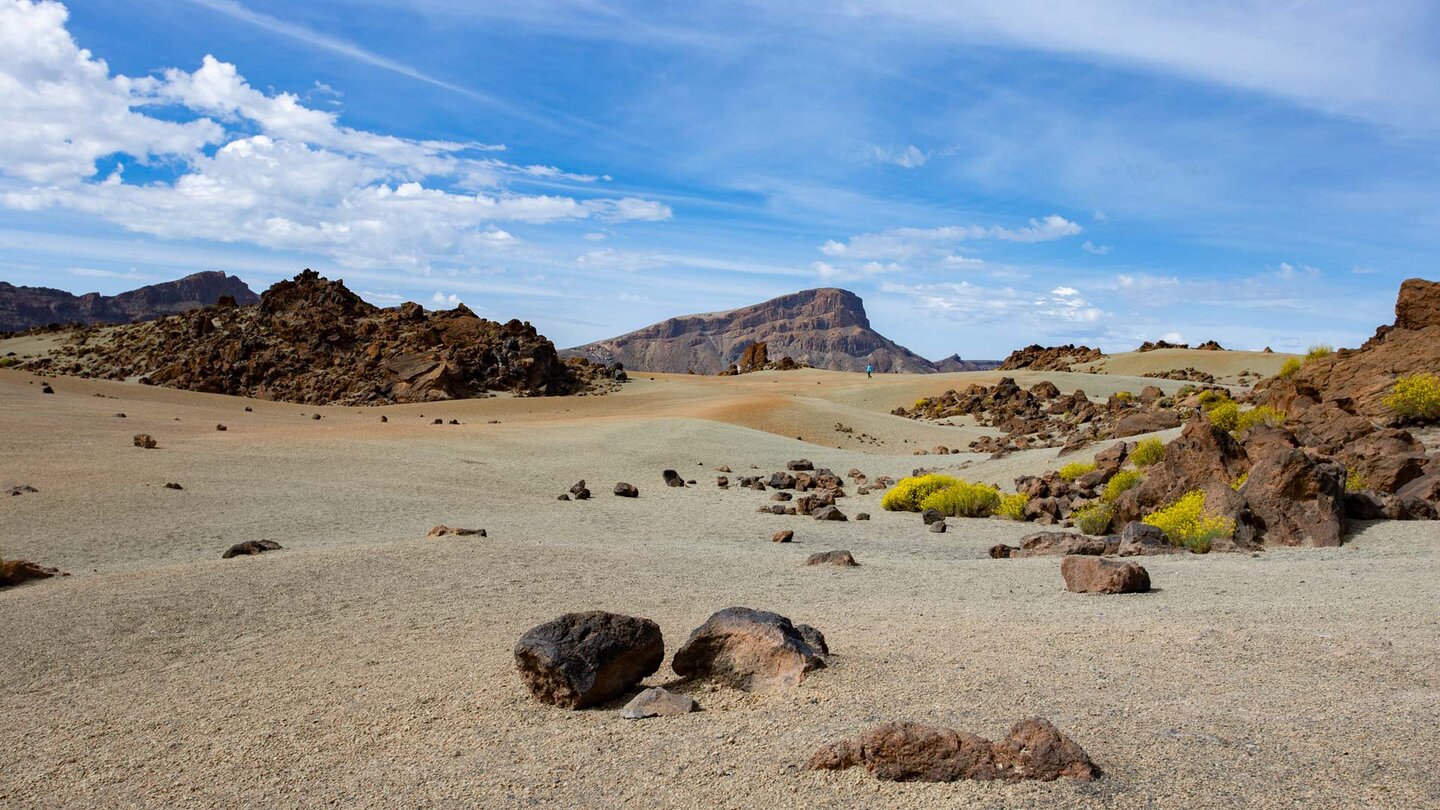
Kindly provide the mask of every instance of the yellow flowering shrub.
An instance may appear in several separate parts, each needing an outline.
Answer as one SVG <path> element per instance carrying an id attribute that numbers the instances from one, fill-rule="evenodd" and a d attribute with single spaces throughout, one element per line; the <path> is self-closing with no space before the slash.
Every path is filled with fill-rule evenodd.
<path id="1" fill-rule="evenodd" d="M 1122 494 L 1140 483 L 1143 478 L 1143 473 L 1138 470 L 1121 470 L 1114 475 L 1106 485 L 1102 494 L 1102 499 L 1107 502 L 1113 502 Z"/>
<path id="2" fill-rule="evenodd" d="M 1196 553 L 1207 553 L 1215 539 L 1232 537 L 1235 529 L 1234 521 L 1223 517 L 1205 515 L 1205 496 L 1203 491 L 1195 490 L 1183 496 L 1177 501 L 1144 517 L 1142 523 L 1158 527 L 1174 545 L 1185 547 Z"/>
<path id="3" fill-rule="evenodd" d="M 962 481 L 936 491 L 924 498 L 920 504 L 921 510 L 934 509 L 949 517 L 989 517 L 1001 503 L 1001 496 L 999 490 L 990 485 Z"/>
<path id="4" fill-rule="evenodd" d="M 1030 499 L 1028 495 L 1021 493 L 1002 496 L 995 510 L 995 514 L 1003 518 L 1014 521 L 1024 521 L 1024 509 Z"/>
<path id="5" fill-rule="evenodd" d="M 1151 437 L 1140 441 L 1130 455 L 1130 460 L 1138 467 L 1143 468 L 1162 461 L 1165 455 L 1165 443 L 1159 439 Z"/>
<path id="6" fill-rule="evenodd" d="M 1093 462 L 1072 462 L 1061 467 L 1058 471 L 1059 477 L 1068 482 L 1072 482 L 1084 475 L 1095 470 L 1097 465 Z"/>
<path id="7" fill-rule="evenodd" d="M 1406 420 L 1417 422 L 1429 422 L 1440 421 L 1440 376 L 1429 372 L 1422 372 L 1398 378 L 1392 393 L 1383 399 L 1383 404 L 1393 413 Z"/>
<path id="8" fill-rule="evenodd" d="M 920 504 L 926 497 L 939 490 L 962 482 L 958 479 L 951 476 L 931 474 L 927 475 L 903 478 L 886 492 L 881 501 L 882 508 L 888 511 L 920 511 Z"/>
<path id="9" fill-rule="evenodd" d="M 1085 534 L 1090 535 L 1102 535 L 1107 533 L 1115 513 L 1114 504 L 1103 502 L 1088 505 L 1075 511 L 1071 516 L 1071 522 Z"/>

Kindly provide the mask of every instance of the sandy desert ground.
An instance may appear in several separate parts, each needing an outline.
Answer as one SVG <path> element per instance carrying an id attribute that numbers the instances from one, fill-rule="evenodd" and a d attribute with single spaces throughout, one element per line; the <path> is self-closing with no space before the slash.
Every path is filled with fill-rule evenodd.
<path id="1" fill-rule="evenodd" d="M 0 807 L 101 807 L 1406 807 L 1440 807 L 1440 556 L 1440 523 L 1362 523 L 1341 549 L 1146 558 L 1155 592 L 1101 597 L 1065 592 L 1055 558 L 990 560 L 985 549 L 1035 528 L 996 520 L 954 520 L 947 535 L 925 533 L 917 515 L 883 513 L 876 495 L 847 497 L 841 508 L 872 513 L 872 522 L 831 523 L 755 513 L 767 494 L 714 486 L 715 467 L 768 473 L 801 456 L 833 469 L 902 476 L 921 463 L 1007 486 L 1016 474 L 1053 467 L 1054 449 L 990 461 L 972 455 L 914 458 L 915 447 L 963 446 L 982 429 L 923 424 L 889 415 L 890 408 L 1001 373 L 877 377 L 809 371 L 712 378 L 644 374 L 610 397 L 487 400 L 363 409 L 313 408 L 59 377 L 47 396 L 34 377 L 0 369 L 0 486 L 31 484 L 40 492 L 0 500 L 0 554 L 57 566 L 74 574 L 0 592 Z M 657 620 L 671 653 L 711 612 L 734 604 L 776 611 L 824 630 L 835 658 L 795 690 L 763 696 L 676 682 L 667 665 L 648 681 L 696 696 L 701 713 L 625 722 L 612 706 L 574 713 L 534 703 L 515 674 L 512 647 L 523 630 L 570 610 L 604 609 Z M 1044 715 L 1084 747 L 1106 775 L 1095 783 L 879 783 L 861 770 L 823 774 L 799 770 L 816 746 L 888 720 L 914 720 L 999 736 L 1016 719 Z M 1111 375 L 1014 374 L 1024 385 L 1043 378 L 1099 395 L 1156 381 Z M 284 551 L 222 561 L 229 544 L 261 537 L 280 541 Z M 861 568 L 802 568 L 810 552 L 845 548 Z M 488 529 L 489 538 L 425 538 L 437 523 Z M 597 492 L 588 503 L 554 499 L 581 477 Z M 689 489 L 662 487 L 664 467 L 699 481 Z M 608 494 L 617 480 L 641 487 L 636 501 Z M 160 441 L 155 451 L 131 446 L 140 431 Z M 778 528 L 795 529 L 796 544 L 770 543 Z"/>

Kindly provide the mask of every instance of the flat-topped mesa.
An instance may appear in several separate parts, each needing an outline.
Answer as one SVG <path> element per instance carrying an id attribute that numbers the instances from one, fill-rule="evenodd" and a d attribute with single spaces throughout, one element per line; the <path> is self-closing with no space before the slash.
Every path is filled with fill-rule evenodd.
<path id="1" fill-rule="evenodd" d="M 142 382 L 184 389 L 310 404 L 380 404 L 472 398 L 500 389 L 527 396 L 567 394 L 585 388 L 589 374 L 607 369 L 561 361 L 552 343 L 528 324 L 514 319 L 504 324 L 480 318 L 463 306 L 447 311 L 427 312 L 415 302 L 383 310 L 365 302 L 342 284 L 308 270 L 267 290 L 255 306 L 216 306 L 151 322 L 114 327 L 101 342 L 84 329 L 76 332 L 48 357 L 24 365 L 32 371 L 117 379 L 140 378 Z"/>
<path id="2" fill-rule="evenodd" d="M 791 357 L 796 363 L 830 370 L 863 371 L 868 365 L 880 372 L 932 373 L 935 365 L 872 330 L 861 299 L 850 291 L 834 288 L 819 288 L 786 295 L 755 305 L 727 311 L 677 317 L 619 336 L 562 351 L 566 357 L 583 357 L 601 363 L 622 362 L 626 368 L 660 372 L 718 374 L 742 362 L 744 352 L 753 345 L 765 344 L 770 358 Z"/>
<path id="3" fill-rule="evenodd" d="M 215 304 L 226 296 L 240 306 L 255 304 L 260 300 L 242 280 L 218 270 L 192 274 L 176 280 L 147 286 L 112 296 L 90 293 L 78 296 L 58 289 L 18 286 L 0 280 L 0 332 L 15 332 L 61 324 L 124 324 L 178 314 Z"/>

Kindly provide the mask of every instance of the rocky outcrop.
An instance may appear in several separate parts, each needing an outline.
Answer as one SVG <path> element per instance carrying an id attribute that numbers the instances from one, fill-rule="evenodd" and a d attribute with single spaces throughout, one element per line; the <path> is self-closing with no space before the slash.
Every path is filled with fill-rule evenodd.
<path id="1" fill-rule="evenodd" d="M 1005 738 L 996 743 L 975 734 L 944 728 L 905 722 L 883 724 L 852 739 L 843 740 L 821 747 L 806 761 L 806 770 L 841 770 L 861 765 L 879 780 L 896 781 L 951 782 L 964 779 L 985 780 L 1032 780 L 1049 781 L 1064 777 L 1088 782 L 1101 774 L 1083 749 L 1045 719 L 1031 718 L 1014 725 Z"/>
<path id="2" fill-rule="evenodd" d="M 239 542 L 228 548 L 222 555 L 223 560 L 241 556 L 251 556 L 282 549 L 282 547 L 278 542 L 266 539 Z"/>
<path id="3" fill-rule="evenodd" d="M 847 290 L 821 287 L 784 296 L 756 305 L 728 311 L 673 318 L 624 335 L 562 351 L 564 357 L 583 357 L 598 363 L 623 363 L 626 368 L 660 372 L 718 374 L 737 364 L 741 371 L 757 366 L 753 346 L 763 345 L 766 358 L 788 356 L 797 363 L 832 370 L 863 371 L 868 363 L 881 372 L 934 373 L 935 367 L 928 361 L 872 330 L 860 298 Z"/>
<path id="4" fill-rule="evenodd" d="M 50 578 L 56 576 L 68 576 L 68 574 L 56 568 L 41 565 L 25 560 L 0 560 L 0 588 L 16 586 L 30 580 Z"/>
<path id="5" fill-rule="evenodd" d="M 1025 369 L 1033 371 L 1070 371 L 1073 365 L 1097 361 L 1105 356 L 1099 349 L 1070 344 L 1054 347 L 1044 347 L 1037 344 L 1033 344 L 1022 349 L 1013 351 L 997 368 L 1001 370 L 1014 370 Z"/>
<path id="6" fill-rule="evenodd" d="M 629 691 L 647 676 L 658 670 L 664 658 L 663 638 L 658 625 L 647 619 L 598 611 L 566 614 L 554 620 L 530 629 L 518 640 L 514 652 L 518 671 L 523 682 L 537 700 L 566 708 L 581 709 L 613 699 Z"/>
<path id="7" fill-rule="evenodd" d="M 825 667 L 824 654 L 813 648 L 788 618 L 774 613 L 733 606 L 717 612 L 691 634 L 688 640 L 675 654 L 672 665 L 675 672 L 683 677 L 711 680 L 740 690 L 764 692 L 797 686 L 810 671 Z"/>
<path id="8" fill-rule="evenodd" d="M 141 378 L 141 382 L 183 389 L 309 404 L 383 404 L 481 397 L 493 389 L 524 395 L 569 394 L 599 380 L 612 387 L 604 366 L 566 366 L 549 342 L 528 324 L 513 320 L 503 324 L 479 318 L 462 305 L 450 311 L 428 312 L 414 302 L 383 310 L 370 305 L 340 283 L 308 270 L 265 291 L 257 306 L 215 306 L 146 323 L 112 328 L 102 339 L 87 329 L 76 332 L 48 357 L 27 362 L 26 368 L 36 371 L 115 379 Z"/>
<path id="9" fill-rule="evenodd" d="M 1414 278 L 1403 282 L 1397 299 L 1395 324 L 1378 328 L 1375 335 L 1358 349 L 1341 349 L 1328 356 L 1308 359 L 1299 370 L 1288 378 L 1272 378 L 1257 386 L 1259 401 L 1283 411 L 1293 418 L 1301 417 L 1308 409 L 1328 404 L 1348 413 L 1385 423 L 1394 419 L 1382 403 L 1398 377 L 1417 372 L 1432 372 L 1440 367 L 1440 282 Z"/>
<path id="10" fill-rule="evenodd" d="M 218 303 L 224 296 L 231 303 L 243 306 L 258 303 L 259 299 L 251 289 L 237 277 L 218 271 L 196 273 L 177 280 L 143 287 L 113 296 L 105 296 L 94 292 L 77 296 L 59 289 L 19 286 L 0 281 L 0 332 L 16 332 L 59 324 L 123 324 L 179 314 Z"/>

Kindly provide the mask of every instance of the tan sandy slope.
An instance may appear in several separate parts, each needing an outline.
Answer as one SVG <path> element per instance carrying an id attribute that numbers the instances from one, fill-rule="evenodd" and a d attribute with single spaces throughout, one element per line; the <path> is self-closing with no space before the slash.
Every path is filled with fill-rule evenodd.
<path id="1" fill-rule="evenodd" d="M 917 516 L 881 512 L 875 495 L 842 499 L 845 512 L 871 511 L 872 522 L 827 523 L 754 513 L 768 493 L 716 489 L 713 466 L 769 472 L 800 456 L 835 469 L 901 476 L 920 463 L 1007 485 L 1016 473 L 1052 466 L 1054 449 L 989 462 L 978 456 L 912 457 L 914 447 L 961 446 L 977 432 L 890 417 L 889 408 L 999 374 L 882 376 L 780 371 L 726 379 L 644 375 L 612 397 L 484 400 L 373 409 L 311 408 L 59 377 L 50 396 L 29 375 L 0 369 L 0 486 L 27 482 L 41 491 L 0 501 L 0 553 L 62 567 L 75 575 L 0 592 L 0 806 L 835 807 L 1422 807 L 1440 803 L 1440 782 L 1427 752 L 1440 746 L 1439 528 L 1433 523 L 1389 523 L 1361 529 L 1343 548 L 1146 559 L 1158 591 L 1141 596 L 1080 596 L 1063 591 L 1056 559 L 988 560 L 986 547 L 1024 535 L 1029 526 L 959 519 L 944 536 L 924 532 Z M 679 683 L 705 710 L 682 718 L 622 722 L 612 707 L 575 713 L 534 704 L 514 674 L 511 647 L 524 629 L 568 610 L 607 609 L 654 618 L 672 651 L 712 611 L 732 604 L 772 609 L 825 630 L 836 658 L 792 693 L 758 696 Z M 818 744 L 892 718 L 944 724 L 993 736 L 1031 713 L 1050 717 L 1107 771 L 1098 783 L 906 785 L 874 782 L 862 772 L 800 773 L 798 767 Z M 1140 387 L 1124 376 L 1017 374 L 1099 394 Z M 230 543 L 265 537 L 286 548 L 257 558 L 218 559 Z M 803 569 L 808 553 L 849 548 L 862 568 Z M 490 538 L 424 539 L 434 523 L 488 528 Z M 579 477 L 597 493 L 589 503 L 554 500 Z M 667 466 L 700 483 L 684 490 L 658 486 Z M 620 479 L 641 487 L 637 501 L 607 494 Z M 793 546 L 768 542 L 778 527 L 797 531 Z M 158 450 L 131 447 L 135 432 L 154 434 Z M 668 665 L 648 683 L 671 681 Z"/>

